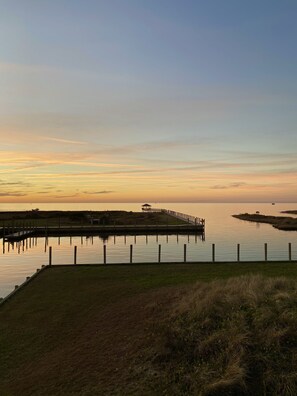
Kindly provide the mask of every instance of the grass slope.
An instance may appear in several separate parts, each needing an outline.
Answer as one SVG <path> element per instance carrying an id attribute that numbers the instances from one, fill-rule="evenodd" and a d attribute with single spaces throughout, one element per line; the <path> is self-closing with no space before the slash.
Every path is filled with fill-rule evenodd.
<path id="1" fill-rule="evenodd" d="M 292 278 L 297 278 L 297 267 L 295 263 L 274 263 L 252 264 L 237 263 L 235 264 L 188 264 L 75 267 L 53 267 L 43 272 L 0 309 L 0 394 L 5 396 L 28 395 L 160 395 L 160 380 L 166 379 L 167 388 L 162 389 L 163 394 L 168 394 L 172 391 L 180 392 L 175 383 L 164 368 L 164 329 L 169 318 L 173 320 L 175 330 L 178 316 L 174 316 L 175 308 L 197 280 L 209 282 L 215 279 L 224 279 L 244 274 L 259 273 L 274 277 L 285 275 Z M 162 369 L 161 377 L 154 375 L 158 369 Z"/>

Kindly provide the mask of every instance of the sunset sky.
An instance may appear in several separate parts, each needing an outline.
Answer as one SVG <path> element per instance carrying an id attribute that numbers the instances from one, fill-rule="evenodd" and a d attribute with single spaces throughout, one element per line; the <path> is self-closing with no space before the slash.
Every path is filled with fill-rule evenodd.
<path id="1" fill-rule="evenodd" d="M 54 0 L 0 0 L 0 148 L 0 202 L 293 202 L 297 202 L 297 0 Z"/>

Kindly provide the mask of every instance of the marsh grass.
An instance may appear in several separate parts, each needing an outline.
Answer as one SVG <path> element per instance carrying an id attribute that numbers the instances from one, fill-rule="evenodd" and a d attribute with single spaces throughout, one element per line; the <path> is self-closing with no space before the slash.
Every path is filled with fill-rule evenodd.
<path id="1" fill-rule="evenodd" d="M 150 380 L 153 388 L 162 394 L 179 395 L 275 395 L 292 396 L 297 394 L 297 281 L 281 278 L 266 278 L 260 275 L 250 275 L 207 283 L 197 283 L 182 293 L 169 318 L 161 326 L 159 342 L 153 358 L 153 368 Z"/>

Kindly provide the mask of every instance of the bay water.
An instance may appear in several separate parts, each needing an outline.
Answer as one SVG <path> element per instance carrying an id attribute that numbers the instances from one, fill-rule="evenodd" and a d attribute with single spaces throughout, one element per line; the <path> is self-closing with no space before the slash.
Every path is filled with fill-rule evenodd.
<path id="1" fill-rule="evenodd" d="M 129 263 L 129 257 L 130 245 L 133 245 L 133 262 L 156 262 L 158 258 L 158 245 L 161 244 L 161 260 L 169 262 L 183 262 L 184 244 L 187 244 L 187 261 L 212 261 L 212 244 L 216 245 L 216 261 L 237 261 L 237 244 L 241 244 L 241 260 L 264 260 L 264 243 L 268 244 L 268 260 L 288 260 L 288 243 L 292 243 L 292 259 L 297 261 L 297 231 L 283 231 L 275 229 L 269 224 L 262 224 L 243 221 L 232 217 L 232 214 L 261 212 L 260 214 L 290 216 L 279 212 L 286 210 L 297 210 L 297 203 L 284 203 L 275 205 L 262 203 L 163 203 L 152 207 L 169 209 L 206 219 L 205 237 L 190 235 L 169 235 L 111 236 L 106 240 L 98 236 L 88 237 L 67 237 L 33 238 L 24 242 L 11 244 L 6 242 L 0 249 L 0 297 L 4 297 L 13 290 L 14 286 L 22 283 L 26 277 L 31 275 L 43 265 L 48 263 L 48 249 L 52 245 L 53 257 L 53 264 L 73 264 L 73 249 L 77 246 L 77 260 L 78 264 L 88 263 L 93 264 L 103 263 L 103 245 L 106 244 L 107 254 L 107 263 Z M 29 210 L 37 207 L 41 210 L 118 210 L 141 211 L 141 203 L 92 203 L 66 204 L 50 203 L 48 204 L 0 204 L 0 211 Z"/>

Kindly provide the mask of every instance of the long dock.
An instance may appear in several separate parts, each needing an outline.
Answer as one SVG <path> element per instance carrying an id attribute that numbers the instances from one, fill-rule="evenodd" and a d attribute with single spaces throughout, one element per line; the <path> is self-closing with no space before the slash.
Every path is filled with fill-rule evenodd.
<path id="1" fill-rule="evenodd" d="M 57 227 L 39 228 L 35 228 L 34 235 L 36 236 L 75 235 L 93 235 L 98 234 L 121 235 L 127 235 L 160 234 L 173 234 L 177 233 L 184 234 L 200 234 L 204 232 L 204 227 L 199 225 L 187 224 L 180 225 L 130 225 L 132 226 L 124 225 L 107 225 L 101 226 L 95 225 L 91 226 L 69 227 Z"/>
<path id="2" fill-rule="evenodd" d="M 163 212 L 184 222 L 183 224 L 155 224 L 145 225 L 141 224 L 127 225 L 122 225 L 112 224 L 106 225 L 90 223 L 89 224 L 73 225 L 64 226 L 60 224 L 55 226 L 47 226 L 38 227 L 30 225 L 28 228 L 24 228 L 12 226 L 3 227 L 0 231 L 0 238 L 10 242 L 23 240 L 32 236 L 36 237 L 51 236 L 66 236 L 111 235 L 140 235 L 163 234 L 203 234 L 205 227 L 205 220 L 200 218 L 166 209 L 156 209 L 150 208 L 147 212 Z"/>

